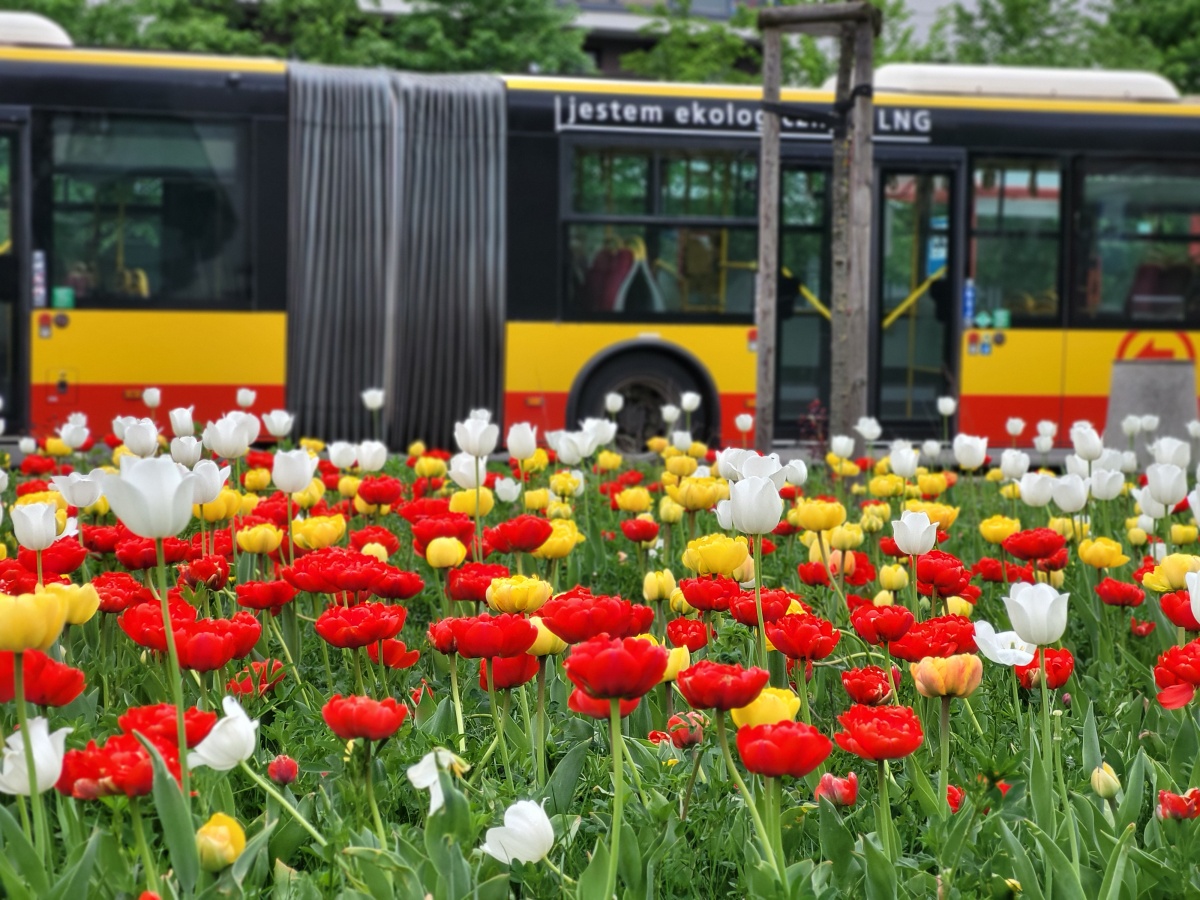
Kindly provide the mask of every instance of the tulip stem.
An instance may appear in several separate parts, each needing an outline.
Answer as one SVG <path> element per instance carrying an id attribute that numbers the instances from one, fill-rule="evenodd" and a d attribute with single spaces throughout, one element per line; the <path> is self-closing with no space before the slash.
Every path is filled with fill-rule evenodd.
<path id="1" fill-rule="evenodd" d="M 13 678 L 14 698 L 16 702 L 18 722 L 22 738 L 33 819 L 33 833 L 31 842 L 35 844 L 37 854 L 40 861 L 46 863 L 47 850 L 45 836 L 45 815 L 38 783 L 35 753 L 27 719 L 27 710 L 24 683 L 23 662 L 24 652 L 15 652 L 13 658 Z M 31 838 L 27 827 L 26 837 Z"/>
<path id="2" fill-rule="evenodd" d="M 182 680 L 180 671 L 178 653 L 174 636 L 168 598 L 164 543 L 161 537 L 155 539 L 157 565 L 158 591 L 168 654 L 168 677 L 171 683 L 172 698 L 176 708 L 177 744 L 181 759 L 181 788 L 185 803 L 190 810 L 191 797 L 190 784 L 190 773 L 185 759 L 188 746 L 186 736 Z"/>
<path id="3" fill-rule="evenodd" d="M 376 799 L 373 782 L 373 770 L 371 754 L 372 741 L 368 740 L 364 742 L 364 758 L 365 790 L 368 803 L 372 816 L 373 823 L 380 841 L 381 847 L 386 849 L 388 845 L 386 834 Z"/>
<path id="4" fill-rule="evenodd" d="M 941 702 L 939 724 L 940 760 L 939 789 L 939 802 L 943 819 L 948 818 L 951 812 L 948 799 L 950 744 L 950 711 L 951 697 L 947 695 L 940 698 Z"/>
<path id="5" fill-rule="evenodd" d="M 500 746 L 502 759 L 504 764 L 506 778 L 510 791 L 515 792 L 515 786 L 513 781 L 511 761 L 506 737 L 500 711 L 497 703 L 494 682 L 494 666 L 495 658 L 483 661 L 487 672 L 487 680 L 489 700 Z"/>
<path id="6" fill-rule="evenodd" d="M 764 616 L 761 597 L 762 563 L 762 535 L 753 535 L 752 539 L 755 580 L 754 591 L 758 630 L 758 640 L 759 664 L 764 668 L 768 667 Z M 783 685 L 776 685 L 777 688 Z"/>
<path id="7" fill-rule="evenodd" d="M 546 685 L 546 656 L 541 656 L 538 661 L 536 709 L 536 730 L 535 734 L 536 760 L 536 780 L 539 788 L 545 784 L 547 775 L 546 770 L 546 714 L 545 707 Z"/>
<path id="8" fill-rule="evenodd" d="M 295 819 L 300 826 L 312 836 L 321 848 L 327 847 L 328 842 L 314 826 L 272 785 L 249 767 L 246 761 L 242 761 L 240 765 L 242 769 L 250 778 Z"/>
<path id="9" fill-rule="evenodd" d="M 723 757 L 730 774 L 735 783 L 751 816 L 755 830 L 769 865 L 775 869 L 782 885 L 786 886 L 788 882 L 782 859 L 777 859 L 773 847 L 773 843 L 752 796 L 733 759 L 729 748 L 726 731 L 724 710 L 715 710 L 716 733 Z"/>
<path id="10" fill-rule="evenodd" d="M 135 796 L 130 798 L 129 806 L 134 835 L 143 862 L 147 890 L 156 894 L 162 889 L 154 858 L 146 838 L 141 809 L 140 798 Z"/>
<path id="11" fill-rule="evenodd" d="M 295 550 L 294 537 L 294 527 L 292 507 L 292 498 L 290 493 L 285 494 L 287 526 L 287 543 L 288 541 L 287 556 L 289 565 L 294 565 L 295 561 L 294 550 Z"/>
<path id="12" fill-rule="evenodd" d="M 680 822 L 686 821 L 689 806 L 695 782 L 700 769 L 701 759 L 701 753 L 698 745 L 693 752 L 693 766 L 683 794 L 681 807 Z"/>
<path id="13" fill-rule="evenodd" d="M 37 550 L 35 554 L 36 560 L 36 574 L 37 580 L 36 584 L 38 589 L 40 590 L 44 587 L 43 568 L 43 550 Z"/>
<path id="14" fill-rule="evenodd" d="M 1052 755 L 1050 721 L 1050 703 L 1046 669 L 1045 648 L 1041 647 L 1037 650 L 1039 657 L 1040 687 L 1042 703 L 1042 719 L 1043 761 L 1048 776 L 1053 772 L 1052 765 Z"/>
<path id="15" fill-rule="evenodd" d="M 877 826 L 883 851 L 890 861 L 894 863 L 896 858 L 895 851 L 891 844 L 891 811 L 888 787 L 888 774 L 886 770 L 886 761 L 881 759 L 877 761 L 877 773 L 879 788 L 879 814 Z"/>
<path id="16" fill-rule="evenodd" d="M 604 897 L 608 898 L 614 896 L 617 884 L 617 874 L 624 802 L 623 765 L 624 758 L 619 699 L 614 698 L 609 700 L 610 706 L 610 730 L 611 752 L 613 764 L 613 779 L 614 801 L 611 823 L 611 836 L 609 860 Z"/>
<path id="17" fill-rule="evenodd" d="M 457 674 L 458 662 L 458 654 L 451 654 L 449 658 L 452 703 L 454 708 L 458 740 L 459 752 L 465 754 L 466 750 L 464 718 Z"/>
<path id="18" fill-rule="evenodd" d="M 362 672 L 361 660 L 362 648 L 356 648 L 352 651 L 353 669 L 356 689 L 359 695 L 365 695 L 365 691 Z"/>

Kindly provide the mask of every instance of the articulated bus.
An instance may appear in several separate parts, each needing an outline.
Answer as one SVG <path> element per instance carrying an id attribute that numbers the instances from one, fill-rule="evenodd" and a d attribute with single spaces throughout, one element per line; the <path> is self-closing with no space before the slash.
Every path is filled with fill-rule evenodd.
<path id="1" fill-rule="evenodd" d="M 1003 442 L 1006 417 L 1104 423 L 1113 363 L 1119 359 L 1193 359 L 1200 312 L 1200 111 L 1160 78 L 1143 74 L 889 65 L 876 72 L 874 260 L 870 306 L 870 410 L 892 434 L 940 434 L 937 396 L 959 396 L 958 429 Z M 256 388 L 261 410 L 305 403 L 287 383 L 288 328 L 304 327 L 291 305 L 289 216 L 298 201 L 289 178 L 289 62 L 53 48 L 0 47 L 0 386 L 11 431 L 49 432 L 76 408 L 105 418 L 140 413 L 142 388 L 160 386 L 166 406 L 195 403 L 198 421 L 232 407 L 237 387 Z M 705 399 L 693 427 L 701 436 L 737 440 L 734 419 L 754 409 L 759 93 L 751 88 L 515 76 L 502 79 L 506 108 L 504 292 L 502 418 L 553 429 L 599 411 L 609 390 L 625 394 L 622 428 L 636 439 L 660 429 L 659 407 L 692 389 Z M 828 128 L 791 116 L 783 121 L 777 431 L 785 440 L 805 438 L 829 394 L 830 140 Z M 783 100 L 820 112 L 832 104 L 828 90 L 787 90 Z M 352 173 L 330 171 L 330 190 Z"/>

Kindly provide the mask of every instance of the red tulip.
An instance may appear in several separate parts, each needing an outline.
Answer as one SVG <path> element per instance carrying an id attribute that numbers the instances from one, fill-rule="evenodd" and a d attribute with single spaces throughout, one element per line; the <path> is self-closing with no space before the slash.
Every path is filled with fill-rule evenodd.
<path id="1" fill-rule="evenodd" d="M 1130 630 L 1133 635 L 1137 637 L 1144 637 L 1152 633 L 1156 626 L 1155 621 L 1143 621 L 1131 617 L 1130 622 Z"/>
<path id="2" fill-rule="evenodd" d="M 677 618 L 668 622 L 666 626 L 666 635 L 669 641 L 676 647 L 686 646 L 692 654 L 708 644 L 708 629 L 702 621 L 695 619 Z"/>
<path id="3" fill-rule="evenodd" d="M 526 619 L 518 615 L 506 614 L 495 616 L 484 614 L 473 617 L 452 618 L 442 621 L 450 627 L 453 634 L 457 653 L 466 658 L 484 658 L 517 656 L 529 650 L 537 636 L 537 628 Z"/>
<path id="4" fill-rule="evenodd" d="M 532 553 L 540 548 L 553 534 L 553 527 L 549 521 L 537 516 L 523 514 L 486 530 L 486 539 L 496 553 Z"/>
<path id="5" fill-rule="evenodd" d="M 901 640 L 889 642 L 889 651 L 892 656 L 910 662 L 918 662 L 926 656 L 944 657 L 962 653 L 974 653 L 977 649 L 974 638 L 974 625 L 968 617 L 953 615 L 948 615 L 930 619 L 913 625 Z"/>
<path id="6" fill-rule="evenodd" d="M 793 600 L 798 598 L 783 589 L 764 589 L 760 591 L 763 621 L 768 624 L 776 621 L 787 614 Z M 758 610 L 754 591 L 740 591 L 730 599 L 729 611 L 732 618 L 744 625 L 751 627 L 758 627 Z"/>
<path id="7" fill-rule="evenodd" d="M 277 610 L 294 599 L 297 593 L 297 589 L 285 581 L 249 581 L 236 584 L 236 596 L 238 605 L 250 609 L 266 609 Z"/>
<path id="8" fill-rule="evenodd" d="M 625 537 L 632 542 L 642 544 L 651 542 L 657 538 L 660 528 L 657 522 L 650 519 L 631 518 L 620 521 L 620 527 Z"/>
<path id="9" fill-rule="evenodd" d="M 777 723 L 739 728 L 736 735 L 737 748 L 742 761 L 749 771 L 768 777 L 778 777 L 789 775 L 795 778 L 802 778 L 818 767 L 828 756 L 832 749 L 832 742 L 811 725 L 786 720 Z"/>
<path id="10" fill-rule="evenodd" d="M 840 639 L 841 632 L 829 622 L 812 614 L 790 614 L 782 617 L 776 622 L 766 626 L 766 634 L 772 645 L 786 656 L 793 659 L 820 660 L 830 655 Z"/>
<path id="11" fill-rule="evenodd" d="M 741 592 L 740 585 L 731 578 L 723 576 L 686 578 L 679 581 L 679 587 L 689 605 L 700 611 L 723 611 L 728 609 L 733 598 Z"/>
<path id="12" fill-rule="evenodd" d="M 1014 667 L 1014 671 L 1022 687 L 1032 689 L 1040 686 L 1041 680 L 1039 654 L 1044 654 L 1046 663 L 1046 680 L 1048 689 L 1055 690 L 1065 684 L 1073 672 L 1075 661 L 1070 649 L 1041 648 L 1035 653 L 1034 658 L 1029 664 Z"/>
<path id="13" fill-rule="evenodd" d="M 226 688 L 229 693 L 241 696 L 263 696 L 273 690 L 285 677 L 284 665 L 278 660 L 253 661 L 227 682 Z"/>
<path id="14" fill-rule="evenodd" d="M 196 587 L 202 584 L 210 590 L 220 590 L 228 584 L 230 569 L 229 563 L 224 556 L 208 555 L 199 559 L 190 561 L 180 566 L 180 574 L 182 581 L 192 587 Z"/>
<path id="15" fill-rule="evenodd" d="M 872 707 L 856 704 L 837 719 L 845 730 L 834 735 L 836 742 L 842 749 L 868 760 L 898 759 L 909 755 L 919 748 L 924 738 L 920 721 L 911 707 L 883 706 Z"/>
<path id="16" fill-rule="evenodd" d="M 579 587 L 554 597 L 538 609 L 538 614 L 547 628 L 558 637 L 570 644 L 576 644 L 600 635 L 616 638 L 629 637 L 648 632 L 655 612 L 648 606 L 637 605 L 618 597 L 592 595 L 588 589 Z"/>
<path id="17" fill-rule="evenodd" d="M 851 623 L 858 635 L 866 642 L 873 645 L 900 640 L 909 630 L 915 622 L 915 617 L 906 607 L 896 605 L 876 607 L 872 605 L 862 605 L 851 613 Z"/>
<path id="18" fill-rule="evenodd" d="M 574 684 L 595 699 L 632 699 L 643 696 L 658 684 L 667 667 L 670 655 L 667 650 L 643 639 L 596 637 L 573 646 L 564 663 L 566 674 Z"/>
<path id="19" fill-rule="evenodd" d="M 1129 607 L 1135 607 L 1141 605 L 1144 600 L 1145 595 L 1144 591 L 1136 585 L 1120 582 L 1110 577 L 1105 577 L 1094 589 L 1096 593 L 1106 605 Z"/>
<path id="20" fill-rule="evenodd" d="M 696 709 L 707 709 L 728 710 L 747 706 L 756 699 L 769 680 L 769 672 L 757 667 L 747 669 L 737 664 L 722 664 L 707 660 L 703 660 L 681 671 L 677 677 L 677 685 L 690 706 Z"/>
<path id="21" fill-rule="evenodd" d="M 495 689 L 502 690 L 518 687 L 530 681 L 536 676 L 538 669 L 538 658 L 527 653 L 512 657 L 496 657 L 490 660 Z M 488 690 L 488 681 L 489 659 L 480 659 L 479 687 L 484 691 Z"/>
<path id="22" fill-rule="evenodd" d="M 1164 790 L 1159 790 L 1159 797 L 1155 812 L 1156 816 L 1159 820 L 1170 819 L 1182 820 L 1200 817 L 1200 789 L 1192 788 L 1182 795 L 1175 794 Z"/>
<path id="23" fill-rule="evenodd" d="M 857 799 L 858 781 L 856 773 L 851 772 L 844 778 L 839 778 L 830 773 L 822 775 L 814 792 L 814 799 L 819 801 L 823 796 L 835 806 L 845 807 L 854 805 Z"/>
<path id="24" fill-rule="evenodd" d="M 1183 628 L 1188 631 L 1200 631 L 1200 621 L 1197 620 L 1192 611 L 1189 591 L 1185 590 L 1165 593 L 1160 596 L 1159 602 L 1163 612 L 1173 625 Z"/>
<path id="25" fill-rule="evenodd" d="M 386 639 L 382 643 L 384 665 L 389 669 L 400 670 L 408 668 L 416 663 L 420 655 L 418 650 L 409 650 L 404 642 L 398 639 Z M 380 653 L 380 644 L 368 644 L 366 648 L 368 656 L 372 662 L 378 664 Z"/>
<path id="26" fill-rule="evenodd" d="M 56 540 L 41 553 L 42 570 L 45 574 L 60 575 L 68 575 L 76 571 L 82 564 L 88 552 L 75 537 L 64 537 Z M 30 571 L 37 572 L 37 552 L 23 548 L 19 549 L 17 559 L 20 564 Z"/>
<path id="27" fill-rule="evenodd" d="M 510 577 L 510 569 L 505 565 L 470 562 L 448 571 L 446 585 L 446 594 L 453 600 L 486 603 L 486 592 L 494 579 Z"/>
<path id="28" fill-rule="evenodd" d="M 400 540 L 392 531 L 385 527 L 377 525 L 372 525 L 350 532 L 349 537 L 349 545 L 354 549 L 361 552 L 362 548 L 371 543 L 383 546 L 389 557 L 398 552 L 401 546 Z"/>
<path id="29" fill-rule="evenodd" d="M 894 668 L 892 678 L 880 667 L 872 665 L 866 667 L 847 670 L 841 674 L 843 686 L 853 702 L 869 706 L 877 705 L 889 699 L 893 690 L 893 686 L 899 682 L 899 670 Z"/>
<path id="30" fill-rule="evenodd" d="M 40 706 L 62 707 L 70 703 L 81 694 L 85 685 L 85 677 L 83 671 L 57 661 L 37 650 L 29 650 L 22 654 L 22 667 L 25 701 Z M 0 652 L 0 703 L 6 703 L 15 699 L 14 669 L 15 655 L 9 652 Z"/>
<path id="31" fill-rule="evenodd" d="M 1006 552 L 1019 559 L 1026 560 L 1040 560 L 1050 558 L 1065 547 L 1066 538 L 1049 528 L 1037 528 L 1017 532 L 1005 539 L 1001 545 Z"/>
<path id="32" fill-rule="evenodd" d="M 268 765 L 267 772 L 270 779 L 275 783 L 284 786 L 291 784 L 298 778 L 299 770 L 297 762 L 289 756 L 281 754 L 275 757 Z"/>
<path id="33" fill-rule="evenodd" d="M 962 561 L 952 555 L 939 550 L 933 550 L 918 557 L 916 561 L 917 592 L 930 597 L 935 591 L 939 597 L 959 595 L 969 583 L 971 575 L 964 567 Z"/>
<path id="34" fill-rule="evenodd" d="M 145 796 L 152 792 L 154 771 L 149 752 L 135 736 L 127 734 L 111 735 L 101 747 L 92 740 L 83 750 L 69 749 L 64 756 L 62 771 L 55 788 L 61 793 L 82 800 L 91 800 L 121 794 L 131 798 Z M 178 751 L 173 742 L 152 741 L 167 765 L 167 769 L 178 781 L 181 777 Z"/>
<path id="35" fill-rule="evenodd" d="M 448 618 L 440 621 L 431 623 L 427 631 L 427 638 L 430 644 L 437 652 L 449 655 L 457 652 L 455 635 Z"/>
<path id="36" fill-rule="evenodd" d="M 118 726 L 123 733 L 131 735 L 139 733 L 158 745 L 177 745 L 177 723 L 175 706 L 167 703 L 131 708 L 118 718 Z M 188 748 L 193 748 L 206 737 L 217 721 L 217 713 L 204 711 L 192 707 L 185 710 L 185 737 Z"/>
<path id="37" fill-rule="evenodd" d="M 332 606 L 325 610 L 317 619 L 314 627 L 318 634 L 332 646 L 348 649 L 363 647 L 393 637 L 402 630 L 407 612 L 404 607 L 378 603 L 365 603 L 350 607 Z"/>
<path id="38" fill-rule="evenodd" d="M 591 697 L 581 688 L 574 688 L 568 698 L 568 707 L 571 711 L 599 719 L 608 719 L 610 715 L 610 701 L 606 699 L 599 699 Z M 640 702 L 640 697 L 636 698 L 619 700 L 619 715 L 623 718 L 631 714 Z"/>
<path id="39" fill-rule="evenodd" d="M 389 697 L 380 702 L 364 696 L 348 696 L 334 695 L 322 709 L 322 717 L 331 730 L 341 739 L 348 740 L 360 738 L 368 740 L 381 740 L 391 736 L 401 727 L 408 713 L 407 707 Z"/>
<path id="40" fill-rule="evenodd" d="M 398 502 L 403 497 L 404 485 L 400 480 L 393 477 L 381 475 L 363 477 L 358 487 L 357 496 L 367 503 L 374 506 L 390 506 Z"/>

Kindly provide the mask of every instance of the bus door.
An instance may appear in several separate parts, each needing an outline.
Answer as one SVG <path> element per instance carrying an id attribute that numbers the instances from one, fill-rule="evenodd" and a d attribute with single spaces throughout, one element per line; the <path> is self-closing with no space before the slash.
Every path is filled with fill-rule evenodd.
<path id="1" fill-rule="evenodd" d="M 781 174 L 780 238 L 776 396 L 777 433 L 782 437 L 805 439 L 823 439 L 830 390 L 829 217 L 828 169 L 785 166 Z"/>
<path id="2" fill-rule="evenodd" d="M 27 265 L 29 258 L 28 241 L 27 138 L 28 110 L 0 107 L 0 398 L 3 402 L 0 418 L 12 424 L 14 430 L 22 425 L 26 407 L 23 386 L 23 368 L 17 362 L 24 357 L 23 302 L 29 276 Z M 41 284 L 44 296 L 44 269 Z"/>
<path id="3" fill-rule="evenodd" d="M 875 413 L 887 432 L 917 437 L 937 431 L 940 421 L 936 403 L 938 396 L 952 392 L 955 330 L 951 272 L 954 255 L 954 170 L 883 166 L 879 171 L 877 208 L 879 244 L 875 277 L 877 344 L 875 356 Z"/>

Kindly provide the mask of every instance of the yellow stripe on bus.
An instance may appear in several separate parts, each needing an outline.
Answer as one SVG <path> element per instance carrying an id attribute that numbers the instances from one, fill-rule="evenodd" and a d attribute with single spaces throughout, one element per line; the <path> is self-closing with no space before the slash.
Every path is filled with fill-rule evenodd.
<path id="1" fill-rule="evenodd" d="M 1200 116 L 1200 104 L 1180 103 L 993 97 L 887 93 L 875 94 L 874 103 L 884 106 L 919 107 L 1011 111 L 1194 117 Z M 527 76 L 506 76 L 502 78 L 510 90 L 550 92 L 599 93 L 632 96 L 650 96 L 758 101 L 761 97 L 761 88 L 747 86 L 651 83 Z M 833 93 L 814 89 L 791 89 L 782 90 L 783 101 L 827 105 L 833 102 Z"/>
<path id="2" fill-rule="evenodd" d="M 629 342 L 646 344 L 651 352 L 657 343 L 676 347 L 693 356 L 707 367 L 717 389 L 720 393 L 754 393 L 756 380 L 756 355 L 748 344 L 749 325 L 666 325 L 587 323 L 541 323 L 507 322 L 506 390 L 516 392 L 566 392 L 570 390 L 578 373 L 598 353 L 615 345 Z"/>
<path id="3" fill-rule="evenodd" d="M 275 74 L 284 74 L 287 70 L 287 61 L 233 56 L 228 57 L 150 52 L 132 52 L 124 51 L 26 48 L 22 47 L 0 47 L 0 60 L 42 63 L 118 66 L 146 68 L 229 71 Z"/>
<path id="4" fill-rule="evenodd" d="M 34 310 L 31 319 L 31 381 L 35 384 L 55 383 L 63 371 L 76 383 L 196 384 L 283 384 L 286 376 L 286 314 L 282 312 L 211 312 L 63 310 Z M 61 315 L 68 317 L 65 328 L 50 324 L 48 338 L 43 334 L 40 319 Z"/>

